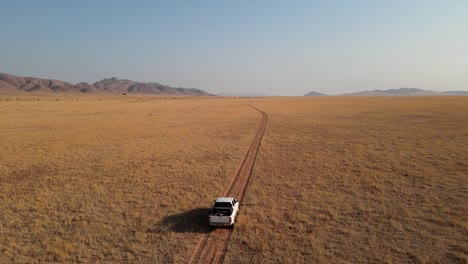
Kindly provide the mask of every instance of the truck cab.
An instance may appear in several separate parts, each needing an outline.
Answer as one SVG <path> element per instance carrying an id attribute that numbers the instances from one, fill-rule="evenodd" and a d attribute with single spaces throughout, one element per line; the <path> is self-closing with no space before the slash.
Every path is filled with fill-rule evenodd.
<path id="1" fill-rule="evenodd" d="M 232 227 L 234 224 L 236 219 L 239 212 L 239 202 L 235 198 L 229 197 L 220 197 L 215 199 L 213 204 L 210 210 L 209 219 L 209 226 L 228 226 Z"/>

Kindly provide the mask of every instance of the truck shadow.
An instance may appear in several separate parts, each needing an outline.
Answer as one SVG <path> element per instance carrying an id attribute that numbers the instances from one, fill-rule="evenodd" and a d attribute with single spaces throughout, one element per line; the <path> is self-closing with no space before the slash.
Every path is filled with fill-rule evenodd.
<path id="1" fill-rule="evenodd" d="M 211 228 L 208 224 L 208 218 L 209 208 L 197 208 L 185 212 L 173 215 L 168 216 L 164 218 L 158 223 L 149 229 L 148 232 L 163 233 L 168 231 L 180 233 L 207 233 L 211 232 Z"/>

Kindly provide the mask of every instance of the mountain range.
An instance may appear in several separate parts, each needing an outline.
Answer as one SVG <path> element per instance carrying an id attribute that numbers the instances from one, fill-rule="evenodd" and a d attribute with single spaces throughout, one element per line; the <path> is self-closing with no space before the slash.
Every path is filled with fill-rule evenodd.
<path id="1" fill-rule="evenodd" d="M 304 95 L 305 96 L 326 96 L 326 94 L 321 93 L 313 91 L 310 92 Z"/>
<path id="2" fill-rule="evenodd" d="M 67 82 L 58 80 L 29 77 L 20 77 L 4 73 L 0 73 L 0 94 L 29 93 L 27 92 L 42 93 L 79 93 L 90 94 L 95 93 L 118 94 L 144 94 L 167 95 L 209 96 L 213 95 L 202 90 L 194 88 L 177 88 L 157 83 L 143 82 L 138 82 L 126 79 L 119 79 L 115 77 L 105 79 L 91 84 L 84 82 L 74 84 Z M 397 89 L 379 90 L 366 91 L 336 95 L 339 96 L 458 96 L 463 95 L 468 96 L 468 91 L 451 91 L 439 92 L 414 88 L 401 88 Z M 328 96 L 325 94 L 313 91 L 306 94 L 305 96 Z M 234 96 L 234 94 L 220 94 L 223 96 Z M 248 96 L 259 96 L 261 95 L 252 93 Z M 238 96 L 245 96 L 248 94 L 243 94 Z"/>
<path id="3" fill-rule="evenodd" d="M 459 96 L 463 95 L 468 96 L 468 91 L 451 91 L 439 92 L 414 88 L 398 88 L 400 89 L 377 90 L 357 92 L 356 93 L 340 94 L 336 96 Z M 314 92 L 310 92 L 303 96 L 324 96 L 325 94 Z"/>
<path id="4" fill-rule="evenodd" d="M 20 93 L 31 92 L 48 93 L 52 92 L 61 93 L 67 92 L 76 93 L 99 93 L 122 94 L 146 94 L 169 95 L 211 96 L 211 94 L 199 89 L 193 88 L 177 88 L 157 83 L 137 82 L 125 79 L 111 78 L 101 80 L 92 84 L 84 82 L 73 84 L 68 82 L 57 80 L 36 78 L 32 77 L 22 77 L 1 73 L 0 74 L 0 93 Z"/>

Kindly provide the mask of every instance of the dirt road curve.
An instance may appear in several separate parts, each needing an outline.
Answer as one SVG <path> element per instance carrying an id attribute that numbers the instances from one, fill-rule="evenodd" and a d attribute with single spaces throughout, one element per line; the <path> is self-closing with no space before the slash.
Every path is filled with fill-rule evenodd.
<path id="1" fill-rule="evenodd" d="M 235 175 L 228 187 L 224 195 L 228 197 L 234 197 L 241 201 L 243 199 L 255 162 L 260 145 L 267 126 L 268 117 L 266 113 L 252 106 L 250 106 L 262 114 L 262 121 L 257 133 Z M 223 228 L 216 228 L 211 232 L 202 236 L 199 241 L 190 259 L 189 263 L 222 263 L 226 254 L 233 229 Z"/>

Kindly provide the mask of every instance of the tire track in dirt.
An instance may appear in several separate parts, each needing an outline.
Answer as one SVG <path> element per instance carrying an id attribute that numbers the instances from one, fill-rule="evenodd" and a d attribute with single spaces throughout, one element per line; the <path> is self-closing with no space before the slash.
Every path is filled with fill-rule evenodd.
<path id="1" fill-rule="evenodd" d="M 262 114 L 262 121 L 255 137 L 237 170 L 235 175 L 228 186 L 227 190 L 225 191 L 224 196 L 233 197 L 240 201 L 242 201 L 248 185 L 256 159 L 266 128 L 268 120 L 267 114 L 254 106 L 250 106 Z M 199 240 L 196 247 L 191 256 L 189 263 L 223 263 L 226 254 L 228 249 L 229 242 L 233 232 L 233 229 L 223 228 L 216 228 L 207 234 L 203 234 Z"/>

